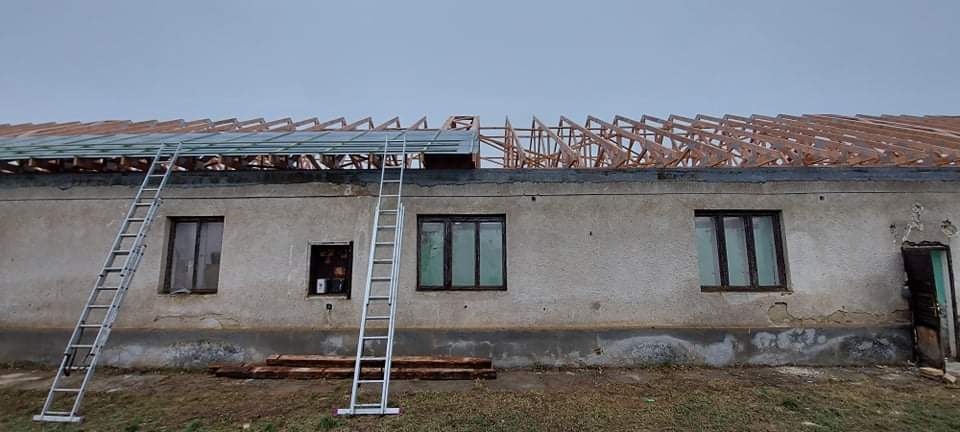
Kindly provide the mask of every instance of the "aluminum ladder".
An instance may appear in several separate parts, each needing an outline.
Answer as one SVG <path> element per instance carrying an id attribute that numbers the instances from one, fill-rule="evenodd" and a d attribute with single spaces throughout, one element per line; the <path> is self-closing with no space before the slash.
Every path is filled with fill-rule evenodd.
<path id="1" fill-rule="evenodd" d="M 163 144 L 159 147 L 125 216 L 67 345 L 62 359 L 40 414 L 33 417 L 33 421 L 79 423 L 84 418 L 78 415 L 81 402 L 94 371 L 97 359 L 107 341 L 125 294 L 131 283 L 146 247 L 144 239 L 161 203 L 160 195 L 172 171 L 173 164 L 177 160 L 183 144 Z"/>
<path id="2" fill-rule="evenodd" d="M 405 171 L 407 142 L 405 138 L 400 142 L 385 139 L 381 163 L 380 183 L 371 236 L 365 287 L 349 408 L 337 409 L 337 415 L 374 415 L 399 414 L 399 408 L 387 406 L 390 380 L 390 373 L 394 340 L 395 321 L 404 215 L 402 199 L 403 176 Z M 361 386 L 365 384 L 379 386 L 379 399 L 360 401 L 361 397 L 369 397 L 361 394 Z M 390 156 L 399 158 L 400 167 L 388 167 L 387 160 Z M 391 142 L 401 145 L 400 151 L 391 150 Z M 374 367 L 381 364 L 382 368 Z"/>

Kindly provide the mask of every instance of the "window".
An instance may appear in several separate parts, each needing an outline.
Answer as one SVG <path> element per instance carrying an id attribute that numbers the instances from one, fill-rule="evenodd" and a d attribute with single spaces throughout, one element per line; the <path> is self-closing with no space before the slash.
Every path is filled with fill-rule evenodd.
<path id="1" fill-rule="evenodd" d="M 422 216 L 418 218 L 418 290 L 506 290 L 505 269 L 506 265 L 505 252 L 505 216 Z"/>
<path id="2" fill-rule="evenodd" d="M 216 293 L 218 284 L 224 221 L 222 217 L 207 217 L 203 218 L 172 218 L 167 267 L 167 277 L 163 292 L 176 294 L 185 293 L 207 294 Z"/>
<path id="3" fill-rule="evenodd" d="M 771 211 L 695 211 L 695 226 L 699 265 L 699 275 L 702 291 L 765 291 L 786 289 L 782 239 L 779 212 Z"/>
<path id="4" fill-rule="evenodd" d="M 319 295 L 328 295 L 345 296 L 349 299 L 352 274 L 353 247 L 352 243 L 328 244 L 310 244 L 308 287 L 308 295 L 314 296 Z"/>

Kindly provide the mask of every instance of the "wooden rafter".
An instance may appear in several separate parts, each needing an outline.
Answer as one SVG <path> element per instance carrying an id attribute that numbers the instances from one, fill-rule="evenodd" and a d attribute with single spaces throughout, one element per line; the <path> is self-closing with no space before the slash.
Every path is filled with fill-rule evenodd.
<path id="1" fill-rule="evenodd" d="M 140 121 L 114 120 L 84 122 L 0 124 L 0 136 L 28 139 L 65 136 L 156 133 L 231 133 L 319 131 L 473 131 L 478 134 L 480 167 L 529 168 L 764 167 L 789 166 L 960 166 L 960 116 L 857 115 L 851 116 L 821 114 L 809 115 L 743 116 L 727 115 L 717 117 L 701 114 L 691 117 L 673 115 L 663 118 L 644 114 L 636 120 L 618 114 L 609 121 L 589 115 L 584 123 L 562 115 L 552 126 L 534 116 L 529 127 L 517 128 L 507 118 L 501 126 L 481 126 L 479 116 L 457 115 L 448 117 L 432 130 L 424 116 L 405 126 L 398 116 L 376 122 L 371 116 L 348 122 L 343 116 L 324 121 L 315 118 L 188 120 L 181 119 Z M 283 154 L 267 152 L 261 155 L 235 156 L 211 155 L 184 157 L 178 170 L 276 170 L 369 169 L 384 164 L 423 168 L 421 154 L 410 155 L 406 160 L 391 157 L 384 161 L 375 155 Z M 67 157 L 60 159 L 28 159 L 0 161 L 0 173 L 95 172 L 109 171 L 140 172 L 150 163 L 146 157 L 122 155 L 108 158 Z"/>

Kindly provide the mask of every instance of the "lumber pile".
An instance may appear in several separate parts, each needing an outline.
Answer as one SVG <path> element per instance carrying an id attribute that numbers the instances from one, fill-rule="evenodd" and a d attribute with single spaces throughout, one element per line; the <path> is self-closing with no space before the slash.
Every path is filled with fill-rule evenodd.
<path id="1" fill-rule="evenodd" d="M 275 354 L 268 357 L 264 363 L 255 363 L 236 365 L 211 364 L 208 371 L 219 377 L 250 379 L 352 379 L 354 370 L 354 357 L 346 356 L 306 355 Z M 457 380 L 496 379 L 496 372 L 489 358 L 471 357 L 399 356 L 392 359 L 391 370 L 391 379 L 398 380 Z M 385 363 L 381 361 L 365 361 L 361 373 L 363 378 L 376 378 L 380 376 Z"/>

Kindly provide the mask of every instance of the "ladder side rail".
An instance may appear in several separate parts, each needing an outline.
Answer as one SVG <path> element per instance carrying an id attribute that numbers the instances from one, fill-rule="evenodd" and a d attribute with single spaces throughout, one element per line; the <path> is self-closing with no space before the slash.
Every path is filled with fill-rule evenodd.
<path id="1" fill-rule="evenodd" d="M 157 194 L 153 197 L 145 215 L 129 248 L 129 252 L 121 268 L 121 279 L 118 285 L 118 289 L 112 298 L 111 307 L 107 312 L 102 323 L 102 326 L 94 342 L 95 346 L 99 343 L 104 329 L 115 320 L 122 299 L 140 263 L 146 247 L 143 243 L 147 232 L 151 226 L 162 202 L 159 195 L 171 173 L 170 167 L 175 163 L 182 144 L 178 144 L 169 160 L 169 165 L 165 171 L 157 188 Z M 127 215 L 127 220 L 135 213 L 136 205 L 153 172 L 165 145 L 161 146 L 146 175 Z M 110 256 L 119 247 L 121 236 L 124 230 L 120 230 L 115 240 L 115 244 L 111 249 Z M 104 266 L 109 264 L 109 259 Z"/>
<path id="2" fill-rule="evenodd" d="M 89 309 L 87 306 L 93 302 L 97 294 L 97 288 L 101 287 L 105 276 L 102 269 L 109 266 L 111 259 L 121 240 L 120 234 L 122 234 L 125 227 L 126 220 L 130 218 L 136 207 L 135 204 L 139 199 L 145 184 L 147 184 L 151 175 L 155 168 L 156 163 L 165 146 L 161 145 L 156 152 L 143 181 L 136 194 L 132 204 L 128 209 L 121 223 L 121 227 L 112 243 L 99 273 L 93 287 L 90 292 L 72 333 L 65 347 L 64 354 L 42 409 L 41 413 L 46 413 L 49 409 L 53 401 L 55 393 L 54 389 L 59 387 L 57 387 L 64 371 L 67 366 L 67 360 L 71 354 L 71 351 L 75 351 L 72 347 L 78 341 L 82 328 L 81 326 L 87 318 Z"/>
<path id="3" fill-rule="evenodd" d="M 370 244 L 365 287 L 361 313 L 360 325 L 355 362 L 354 376 L 351 391 L 351 398 L 349 408 L 350 414 L 354 413 L 357 400 L 361 368 L 361 358 L 363 354 L 367 316 L 372 286 L 374 259 L 376 252 L 376 246 L 379 228 L 379 219 L 383 198 L 382 199 L 386 163 L 385 165 L 388 143 L 385 138 L 384 150 L 380 168 L 381 172 L 377 200 L 377 204 L 375 208 L 373 226 L 370 235 Z"/>
<path id="4" fill-rule="evenodd" d="M 395 319 L 397 304 L 397 296 L 399 281 L 399 271 L 402 248 L 402 242 L 403 224 L 405 207 L 402 203 L 402 191 L 406 160 L 406 138 L 404 137 L 400 154 L 401 160 L 396 197 L 396 211 L 394 221 L 394 237 L 393 252 L 391 260 L 391 270 L 389 292 L 389 304 L 387 338 L 385 361 L 381 394 L 381 402 L 380 409 L 383 414 L 388 407 L 390 375 L 392 366 L 392 356 L 394 340 Z"/>
<path id="5" fill-rule="evenodd" d="M 86 367 L 85 374 L 71 411 L 73 417 L 79 409 L 87 386 L 94 373 L 99 354 L 108 339 L 111 332 L 113 323 L 118 315 L 120 306 L 145 252 L 146 246 L 143 242 L 147 233 L 162 202 L 159 195 L 172 172 L 170 168 L 175 162 L 182 144 L 178 144 L 170 158 L 166 169 L 157 188 L 157 194 L 153 197 L 142 222 L 137 231 L 121 270 L 121 279 L 111 301 L 110 307 L 107 311 L 95 338 L 90 352 L 94 354 Z M 130 218 L 136 212 L 136 204 L 140 199 L 144 188 L 148 185 L 166 145 L 161 145 L 132 203 L 125 220 Z M 125 230 L 121 229 L 110 252 L 111 256 L 119 245 L 121 240 L 120 234 Z M 89 309 L 85 307 L 84 315 Z"/>
<path id="6" fill-rule="evenodd" d="M 99 358 L 99 352 L 106 343 L 112 328 L 113 322 L 118 314 L 120 305 L 130 280 L 132 280 L 132 275 L 123 277 L 127 280 L 120 283 L 122 288 L 115 293 L 110 307 L 93 344 L 97 354 L 92 357 L 88 365 L 83 379 L 81 383 L 80 390 L 75 399 L 70 415 L 75 416 L 79 410 L 88 384 L 92 378 Z M 139 262 L 143 255 L 145 246 L 140 246 L 136 255 L 137 262 L 133 266 L 139 265 Z"/>
<path id="7" fill-rule="evenodd" d="M 169 164 L 166 169 L 160 182 L 157 186 L 157 193 L 152 197 L 151 204 L 148 208 L 143 221 L 139 227 L 130 248 L 131 254 L 130 253 L 124 263 L 125 270 L 136 269 L 139 264 L 139 260 L 135 261 L 137 266 L 129 266 L 134 250 L 142 244 L 149 229 L 156 215 L 157 210 L 162 203 L 162 199 L 159 196 L 166 184 L 168 179 L 172 173 L 171 168 L 178 158 L 182 143 L 177 145 L 168 161 Z M 138 191 L 130 210 L 128 213 L 128 218 L 134 214 L 136 206 L 142 195 L 143 191 L 149 183 L 149 176 L 155 171 L 154 166 L 158 163 L 158 159 L 155 159 L 149 170 L 145 179 Z M 119 232 L 116 240 L 117 244 L 114 245 L 111 251 L 117 249 L 121 238 Z"/>
<path id="8" fill-rule="evenodd" d="M 84 376 L 68 417 L 75 417 L 81 403 L 87 385 L 93 374 L 99 354 L 118 312 L 119 305 L 118 298 L 122 302 L 123 295 L 144 253 L 143 234 L 150 225 L 160 203 L 158 195 L 170 173 L 169 168 L 163 176 L 157 193 L 154 197 L 135 238 L 129 249 L 121 271 L 121 281 L 99 328 L 93 343 L 87 355 L 90 362 L 83 366 Z M 161 144 L 157 151 L 133 200 L 125 215 L 120 228 L 110 248 L 99 273 L 65 349 L 63 357 L 41 411 L 41 415 L 34 417 L 46 417 L 53 402 L 60 380 L 65 374 L 71 352 L 76 353 L 74 346 L 78 341 L 85 321 L 89 318 L 90 306 L 96 298 L 98 290 L 103 284 L 107 274 L 102 270 L 110 266 L 122 241 L 122 236 L 128 227 L 130 219 L 135 213 L 144 190 L 149 184 L 159 162 L 160 157 L 167 148 L 166 144 Z M 172 164 L 176 159 L 182 144 L 181 142 L 176 148 L 169 162 Z"/>
<path id="9" fill-rule="evenodd" d="M 175 148 L 171 157 L 168 161 L 168 164 L 165 168 L 164 176 L 161 179 L 161 181 L 158 187 L 157 196 L 158 198 L 171 175 L 174 167 L 179 157 L 180 152 L 182 151 L 183 143 L 179 142 Z"/>
<path id="10" fill-rule="evenodd" d="M 129 222 L 128 221 L 136 211 L 137 207 L 136 204 L 141 198 L 145 189 L 149 183 L 151 178 L 155 171 L 159 160 L 165 148 L 165 144 L 161 144 L 154 156 L 142 182 L 141 183 L 134 197 L 132 202 L 121 223 L 123 224 L 113 242 L 104 263 L 103 267 L 107 267 L 110 263 L 111 258 L 114 250 L 118 248 L 122 241 L 121 235 Z"/>
<path id="11" fill-rule="evenodd" d="M 91 304 L 97 294 L 97 288 L 101 287 L 105 278 L 105 275 L 102 270 L 110 265 L 115 251 L 118 247 L 122 239 L 121 235 L 126 227 L 127 221 L 133 214 L 136 208 L 135 204 L 139 199 L 145 184 L 149 183 L 150 176 L 155 169 L 156 162 L 163 150 L 163 144 L 158 149 L 134 198 L 133 202 L 130 206 L 121 222 L 120 229 L 114 239 L 101 267 L 101 271 L 98 275 L 93 288 L 90 293 L 75 327 L 74 332 L 65 350 L 65 356 L 70 354 L 70 346 L 75 344 L 80 333 L 81 325 L 87 317 L 87 305 Z"/>
<path id="12" fill-rule="evenodd" d="M 397 305 L 397 297 L 399 281 L 399 272 L 401 253 L 401 244 L 403 232 L 403 225 L 402 223 L 405 211 L 405 207 L 401 203 L 397 210 L 396 224 L 393 259 L 391 273 L 389 314 L 387 336 L 388 337 L 385 357 L 384 374 L 384 380 L 382 384 L 381 409 L 385 411 L 388 407 L 390 377 L 392 365 L 392 357 L 394 341 L 395 322 Z"/>
<path id="13" fill-rule="evenodd" d="M 159 198 L 155 198 L 144 217 L 145 220 L 138 229 L 136 237 L 130 247 L 130 252 L 127 256 L 122 267 L 118 289 L 112 298 L 110 306 L 105 315 L 97 335 L 93 343 L 94 347 L 101 347 L 105 344 L 113 324 L 119 312 L 119 308 L 145 252 L 146 246 L 143 242 L 157 212 L 162 202 Z"/>

